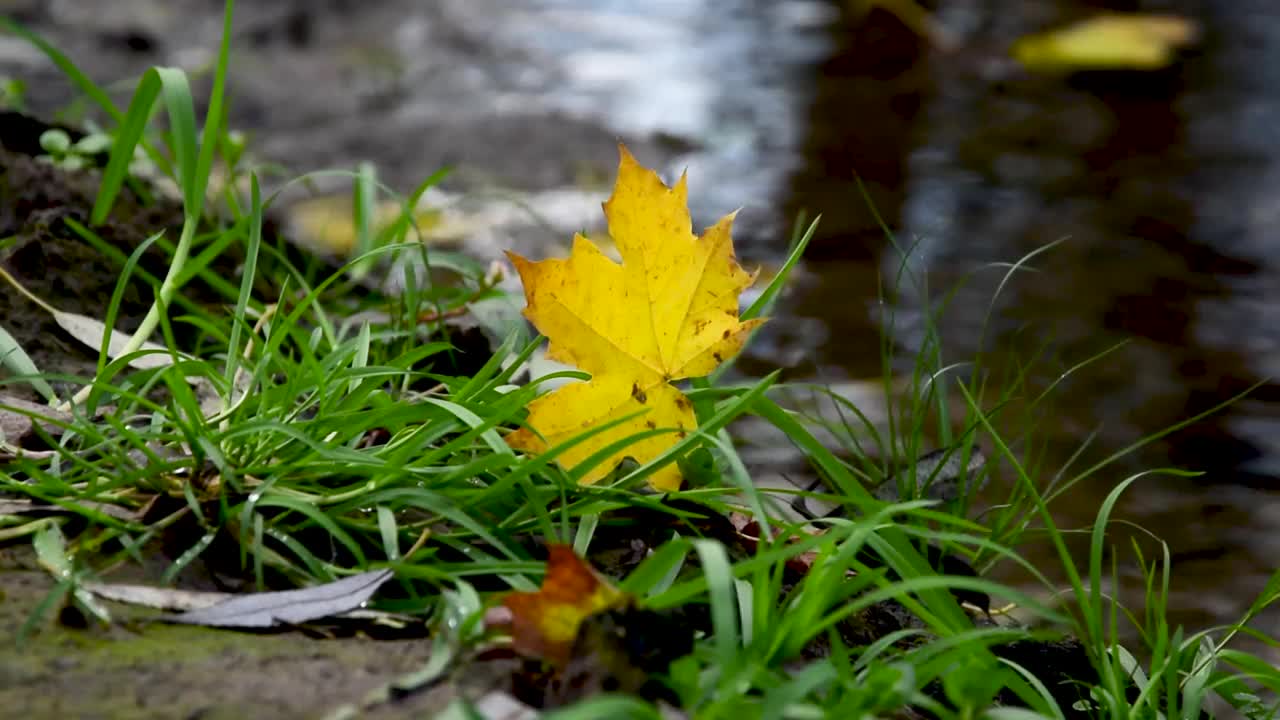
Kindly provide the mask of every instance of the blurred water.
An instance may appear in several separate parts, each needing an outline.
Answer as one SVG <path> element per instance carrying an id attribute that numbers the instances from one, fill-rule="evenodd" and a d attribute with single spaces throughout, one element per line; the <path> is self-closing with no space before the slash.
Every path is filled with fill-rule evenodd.
<path id="1" fill-rule="evenodd" d="M 1250 399 L 1145 448 L 1070 492 L 1056 506 L 1064 526 L 1086 525 L 1113 484 L 1138 470 L 1172 465 L 1205 473 L 1196 479 L 1153 477 L 1133 486 L 1121 513 L 1169 541 L 1175 559 L 1173 620 L 1200 626 L 1237 618 L 1277 566 L 1280 543 L 1272 529 L 1280 509 L 1280 386 L 1269 380 L 1280 368 L 1280 244 L 1275 227 L 1280 198 L 1280 63 L 1280 9 L 1268 2 L 1180 4 L 1207 29 L 1204 47 L 1177 68 L 1157 73 L 1097 74 L 1066 79 L 1030 77 L 1009 63 L 1002 51 L 1014 37 L 1081 16 L 1085 3 L 982 3 L 946 2 L 938 20 L 960 38 L 960 51 L 946 55 L 904 37 L 879 78 L 820 75 L 808 138 L 824 138 L 794 184 L 793 205 L 811 201 L 811 186 L 858 204 L 858 187 L 832 176 L 830 164 L 862 131 L 841 100 L 880 81 L 880 111 L 893 110 L 906 128 L 869 158 L 871 197 L 909 256 L 876 239 L 876 224 L 861 207 L 842 216 L 824 233 L 818 255 L 846 261 L 816 265 L 819 278 L 795 303 L 798 313 L 825 320 L 830 340 L 819 346 L 818 371 L 868 370 L 866 317 L 873 316 L 877 288 L 850 288 L 850 265 L 864 279 L 868 263 L 890 278 L 904 265 L 940 293 L 963 282 L 939 327 L 950 361 L 968 360 L 981 350 L 994 365 L 1023 357 L 1043 341 L 1060 356 L 1062 370 L 1124 340 L 1125 346 L 1060 382 L 1052 416 L 1040 432 L 1049 434 L 1047 468 L 1058 467 L 1095 431 L 1082 466 L 1262 383 Z M 925 308 L 908 292 L 897 300 L 891 330 L 905 366 L 924 342 Z M 868 65 L 864 36 L 891 37 L 894 22 L 883 17 L 841 31 L 835 56 L 826 66 Z M 1025 272 L 1000 289 L 1008 264 L 1061 239 Z M 1059 379 L 1052 364 L 1031 379 L 1039 387 Z M 842 205 L 834 199 L 814 210 L 838 214 Z M 1263 629 L 1280 629 L 1273 613 Z M 857 155 L 846 160 L 863 172 Z"/>
<path id="2" fill-rule="evenodd" d="M 687 169 L 693 179 L 692 208 L 701 223 L 709 223 L 720 215 L 741 208 L 743 234 L 770 243 L 779 233 L 783 217 L 776 204 L 799 160 L 793 149 L 801 143 L 807 119 L 803 113 L 810 100 L 812 67 L 831 49 L 825 29 L 838 19 L 838 10 L 826 0 L 670 0 L 640 3 L 626 0 L 533 0 L 506 14 L 492 29 L 507 41 L 538 53 L 536 63 L 558 69 L 547 77 L 538 100 L 556 110 L 598 121 L 622 133 L 638 136 L 658 135 L 691 143 L 666 166 L 671 175 Z"/>

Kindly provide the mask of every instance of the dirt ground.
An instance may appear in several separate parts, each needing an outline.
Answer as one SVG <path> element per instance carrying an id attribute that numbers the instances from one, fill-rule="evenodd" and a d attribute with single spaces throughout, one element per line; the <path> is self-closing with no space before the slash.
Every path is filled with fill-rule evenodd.
<path id="1" fill-rule="evenodd" d="M 376 640 L 363 637 L 321 639 L 294 632 L 255 634 L 158 623 L 121 622 L 111 626 L 67 627 L 54 616 L 45 618 L 27 641 L 18 646 L 18 632 L 53 588 L 52 580 L 26 549 L 0 549 L 0 700 L 5 716 L 29 718 L 244 718 L 249 717 L 316 718 L 359 700 L 368 692 L 424 665 L 429 655 L 429 640 Z M 419 717 L 433 705 L 437 711 L 451 698 L 446 690 L 379 713 L 381 717 Z M 131 613 L 121 605 L 111 609 L 126 619 Z"/>

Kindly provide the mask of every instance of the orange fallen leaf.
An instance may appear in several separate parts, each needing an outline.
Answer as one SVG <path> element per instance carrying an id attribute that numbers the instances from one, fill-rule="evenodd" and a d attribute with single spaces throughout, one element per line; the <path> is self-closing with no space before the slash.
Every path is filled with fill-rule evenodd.
<path id="1" fill-rule="evenodd" d="M 507 253 L 520 274 L 526 297 L 525 315 L 550 341 L 548 357 L 591 373 L 591 381 L 567 385 L 530 403 L 528 426 L 506 437 L 510 447 L 536 453 L 606 423 L 643 410 L 639 416 L 581 442 L 556 457 L 562 467 L 572 468 L 607 445 L 648 430 L 671 430 L 637 441 L 589 470 L 580 480 L 585 484 L 597 483 L 628 455 L 642 464 L 660 455 L 697 425 L 690 401 L 670 383 L 681 379 L 704 376 L 740 350 L 748 335 L 763 320 L 739 321 L 739 296 L 755 279 L 736 262 L 731 235 L 732 213 L 695 237 L 687 205 L 686 176 L 671 188 L 620 145 L 621 160 L 614 192 L 602 207 L 622 262 L 614 262 L 586 237 L 577 234 L 569 258 L 533 262 L 513 253 Z M 669 463 L 650 476 L 650 485 L 661 490 L 677 489 L 683 480 L 678 467 Z"/>
<path id="2" fill-rule="evenodd" d="M 616 588 L 576 555 L 570 545 L 550 545 L 546 576 L 537 592 L 512 592 L 503 597 L 502 604 L 511 614 L 507 621 L 515 650 L 525 655 L 541 658 L 558 667 L 564 666 L 568 661 L 581 624 L 589 617 L 605 610 L 624 607 L 632 598 Z"/>

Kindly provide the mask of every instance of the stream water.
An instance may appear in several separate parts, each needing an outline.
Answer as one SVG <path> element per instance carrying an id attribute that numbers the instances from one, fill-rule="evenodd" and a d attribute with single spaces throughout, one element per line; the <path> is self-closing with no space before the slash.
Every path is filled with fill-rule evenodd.
<path id="1" fill-rule="evenodd" d="M 1280 370 L 1280 244 L 1276 237 L 1278 174 L 1280 11 L 1266 2 L 1172 3 L 1204 24 L 1204 46 L 1177 68 L 1154 74 L 1123 73 L 1062 79 L 1028 78 L 1002 58 L 998 50 L 1018 35 L 1078 17 L 1089 9 L 1068 3 L 992 3 L 944 2 L 938 20 L 959 36 L 961 50 L 948 56 L 903 36 L 890 19 L 832 27 L 834 53 L 821 64 L 805 137 L 805 165 L 790 185 L 790 208 L 821 202 L 825 226 L 814 285 L 796 301 L 794 312 L 821 321 L 829 336 L 815 355 L 824 373 L 871 372 L 866 348 L 875 346 L 866 324 L 878 290 L 868 276 L 892 277 L 904 263 L 939 293 L 962 284 L 938 326 L 950 361 L 964 361 L 982 349 L 989 364 L 1009 363 L 1049 341 L 1063 370 L 1123 341 L 1124 346 L 1064 378 L 1040 377 L 1039 385 L 1058 379 L 1045 468 L 1061 467 L 1091 435 L 1077 469 L 1262 383 L 1248 399 L 1132 454 L 1069 492 L 1055 505 L 1059 523 L 1068 527 L 1089 524 L 1113 485 L 1136 471 L 1171 465 L 1204 473 L 1199 478 L 1149 477 L 1132 486 L 1120 512 L 1168 542 L 1174 559 L 1172 617 L 1197 628 L 1238 618 L 1279 564 L 1280 544 L 1273 530 L 1280 519 L 1280 386 L 1270 379 Z M 895 309 L 892 336 L 906 357 L 923 344 L 923 309 L 906 294 Z M 864 180 L 877 209 L 911 255 L 888 248 L 853 184 L 838 180 L 853 167 Z M 1008 264 L 1061 239 L 1031 264 L 1037 269 L 1002 284 Z M 1274 613 L 1258 625 L 1274 634 L 1280 627 Z M 1057 565 L 1049 553 L 1036 562 Z M 877 58 L 876 42 L 889 45 Z"/>
<path id="2" fill-rule="evenodd" d="M 1115 482 L 1141 469 L 1173 464 L 1205 473 L 1198 478 L 1151 477 L 1133 486 L 1119 512 L 1170 542 L 1174 560 L 1173 620 L 1197 627 L 1234 620 L 1248 606 L 1280 558 L 1280 385 L 1265 380 L 1280 371 L 1280 242 L 1272 236 L 1280 213 L 1280 7 L 1269 0 L 1171 0 L 1158 6 L 1197 18 L 1205 29 L 1202 47 L 1171 71 L 1064 78 L 1029 77 L 1006 59 L 1012 39 L 1099 9 L 1101 2 L 944 0 L 936 18 L 958 41 L 958 49 L 943 53 L 880 10 L 860 17 L 835 0 L 440 0 L 436 2 L 306 0 L 240 8 L 233 122 L 253 130 L 255 148 L 310 168 L 374 159 L 390 181 L 409 186 L 446 161 L 527 190 L 570 184 L 586 166 L 611 173 L 614 139 L 625 138 L 670 170 L 689 169 L 691 203 L 699 226 L 742 205 L 738 234 L 743 256 L 766 262 L 781 258 L 797 213 L 822 214 L 822 225 L 797 284 L 747 365 L 785 368 L 788 378 L 842 382 L 878 375 L 882 331 L 907 359 L 923 343 L 924 309 L 907 293 L 895 303 L 891 325 L 878 302 L 881 281 L 904 263 L 940 291 L 965 281 L 939 325 L 949 360 L 967 359 L 982 350 L 990 363 L 1010 362 L 1045 340 L 1068 367 L 1125 340 L 1126 345 L 1062 379 L 1046 435 L 1045 468 L 1061 466 L 1088 437 L 1082 466 L 1262 382 L 1249 400 L 1150 445 L 1077 487 L 1056 503 L 1063 526 L 1086 526 Z M 19 3 L 28 22 L 108 81 L 156 62 L 199 63 L 214 46 L 219 3 L 122 1 L 89 16 L 70 3 Z M 7 43 L 0 47 L 0 66 L 29 78 L 32 104 L 54 107 L 67 99 L 45 64 Z M 996 294 L 1006 264 L 1062 239 Z M 913 251 L 905 257 L 887 242 L 875 214 Z M 1111 9 L 1140 10 L 1158 3 L 1110 2 Z M 1031 547 L 1037 565 L 1056 566 L 1056 558 Z M 1274 613 L 1259 628 L 1280 632 Z"/>

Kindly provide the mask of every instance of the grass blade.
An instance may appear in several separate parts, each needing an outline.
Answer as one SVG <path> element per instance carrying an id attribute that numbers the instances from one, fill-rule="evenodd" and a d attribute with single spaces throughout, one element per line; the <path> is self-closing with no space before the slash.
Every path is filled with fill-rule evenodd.
<path id="1" fill-rule="evenodd" d="M 8 369 L 11 373 L 20 377 L 47 400 L 51 402 L 56 401 L 56 396 L 52 388 L 42 376 L 30 357 L 11 334 L 4 327 L 0 325 L 0 365 Z"/>

